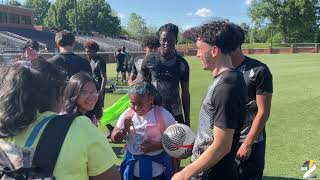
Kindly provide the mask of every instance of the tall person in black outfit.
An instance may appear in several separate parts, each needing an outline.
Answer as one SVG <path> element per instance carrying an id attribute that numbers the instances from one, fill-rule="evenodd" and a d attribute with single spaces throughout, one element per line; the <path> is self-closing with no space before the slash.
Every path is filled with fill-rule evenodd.
<path id="1" fill-rule="evenodd" d="M 160 41 L 160 52 L 152 53 L 145 57 L 141 67 L 141 74 L 144 80 L 151 82 L 156 88 L 159 92 L 162 98 L 163 107 L 173 114 L 177 122 L 185 124 L 190 126 L 190 103 L 189 80 L 189 66 L 187 62 L 184 58 L 177 54 L 175 47 L 179 30 L 177 26 L 173 24 L 169 23 L 161 26 L 158 32 L 159 37 Z M 181 95 L 179 94 L 181 89 Z"/>
<path id="2" fill-rule="evenodd" d="M 234 25 L 238 32 L 239 44 L 237 49 L 231 54 L 233 65 L 236 69 L 242 72 L 248 89 L 247 110 L 247 115 L 241 133 L 240 141 L 241 145 L 237 153 L 237 160 L 240 176 L 240 180 L 260 180 L 262 179 L 265 161 L 266 135 L 265 126 L 270 114 L 273 89 L 272 75 L 267 65 L 255 59 L 250 58 L 242 54 L 241 47 L 245 39 L 244 31 L 238 25 Z"/>
<path id="3" fill-rule="evenodd" d="M 100 56 L 96 53 L 99 51 L 99 46 L 96 42 L 92 41 L 88 41 L 83 45 L 85 46 L 85 50 L 92 69 L 92 73 L 93 77 L 97 83 L 99 92 L 99 98 L 95 106 L 93 114 L 99 119 L 102 117 L 102 110 L 104 106 L 105 92 L 105 87 L 107 82 L 107 78 L 106 61 Z M 113 125 L 108 124 L 107 127 L 110 133 L 107 137 L 110 137 L 113 129 Z"/>

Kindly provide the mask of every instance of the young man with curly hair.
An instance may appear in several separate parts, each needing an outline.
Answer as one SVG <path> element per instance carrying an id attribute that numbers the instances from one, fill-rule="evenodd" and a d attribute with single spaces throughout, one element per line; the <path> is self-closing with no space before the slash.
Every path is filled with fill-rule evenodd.
<path id="1" fill-rule="evenodd" d="M 236 49 L 238 44 L 238 40 L 234 35 L 236 31 L 228 21 L 214 21 L 201 26 L 198 34 L 198 38 L 196 43 L 198 50 L 197 55 L 201 62 L 204 70 L 210 71 L 214 78 L 209 87 L 206 94 L 203 99 L 199 115 L 199 125 L 193 149 L 193 153 L 191 159 L 191 163 L 179 172 L 174 175 L 173 180 L 201 179 L 206 180 L 216 179 L 221 180 L 238 180 L 238 171 L 234 161 L 237 151 L 241 129 L 245 116 L 245 107 L 247 96 L 247 90 L 245 82 L 241 73 L 233 68 L 230 53 Z"/>

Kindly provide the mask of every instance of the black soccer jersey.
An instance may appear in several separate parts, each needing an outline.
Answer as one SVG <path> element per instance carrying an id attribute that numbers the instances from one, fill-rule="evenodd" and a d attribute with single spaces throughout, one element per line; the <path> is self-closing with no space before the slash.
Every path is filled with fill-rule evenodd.
<path id="1" fill-rule="evenodd" d="M 102 74 L 106 74 L 106 63 L 104 59 L 103 59 L 99 56 L 97 56 L 93 61 L 92 59 L 90 64 L 92 69 L 93 78 L 95 79 L 99 86 L 99 88 L 101 88 L 102 82 Z"/>
<path id="2" fill-rule="evenodd" d="M 225 173 L 228 173 L 228 169 L 234 165 L 234 161 L 238 147 L 240 134 L 244 119 L 245 119 L 245 108 L 247 97 L 247 88 L 242 75 L 239 71 L 231 69 L 223 72 L 219 75 L 215 77 L 214 81 L 210 85 L 206 94 L 203 99 L 199 115 L 199 123 L 195 143 L 194 142 L 193 154 L 190 161 L 194 161 L 214 142 L 213 131 L 214 126 L 222 128 L 231 129 L 235 129 L 234 133 L 231 151 L 221 160 L 213 168 L 215 169 L 226 169 Z M 225 167 L 226 168 L 221 168 L 221 166 Z"/>
<path id="3" fill-rule="evenodd" d="M 79 72 L 83 72 L 87 73 L 91 75 L 92 73 L 91 67 L 89 61 L 71 52 L 66 52 L 68 53 L 61 53 L 55 56 L 50 59 L 48 59 L 49 62 L 54 64 L 61 70 L 65 73 L 68 79 L 73 75 Z"/>
<path id="4" fill-rule="evenodd" d="M 257 111 L 256 99 L 256 95 L 262 95 L 265 93 L 273 93 L 273 88 L 272 75 L 268 67 L 263 63 L 257 60 L 245 56 L 245 59 L 236 69 L 243 73 L 243 76 L 245 80 L 248 90 L 247 111 L 247 115 L 242 129 L 240 142 L 243 142 L 247 136 L 251 128 L 252 123 L 256 115 Z M 255 142 L 263 141 L 265 137 L 265 129 L 256 138 Z"/>
<path id="5" fill-rule="evenodd" d="M 163 106 L 175 116 L 182 115 L 182 110 L 181 101 L 179 91 L 179 82 L 189 82 L 189 68 L 188 64 L 186 60 L 180 56 L 176 54 L 172 59 L 166 60 L 158 53 L 152 53 L 148 55 L 142 63 L 141 68 L 141 75 L 145 78 L 151 81 L 156 88 L 159 92 L 162 98 Z"/>

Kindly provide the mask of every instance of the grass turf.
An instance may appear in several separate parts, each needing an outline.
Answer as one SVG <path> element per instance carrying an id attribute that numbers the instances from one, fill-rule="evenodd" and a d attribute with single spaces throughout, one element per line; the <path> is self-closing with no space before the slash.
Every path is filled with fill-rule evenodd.
<path id="1" fill-rule="evenodd" d="M 319 116 L 320 108 L 320 85 L 319 80 L 320 58 L 320 54 L 289 54 L 287 55 L 250 55 L 250 57 L 257 58 L 268 65 L 273 75 L 274 94 L 273 95 L 271 115 L 267 124 L 267 142 L 265 175 L 264 180 L 289 180 L 302 179 L 303 173 L 300 169 L 304 161 L 312 159 L 320 162 L 320 141 L 319 143 L 320 132 L 318 129 L 320 126 Z M 196 132 L 198 121 L 198 116 L 201 100 L 212 77 L 211 73 L 207 71 L 203 71 L 200 61 L 195 57 L 186 57 L 190 67 L 190 82 L 191 104 L 191 127 Z M 115 102 L 121 96 L 121 94 L 106 94 L 105 104 L 108 106 Z M 115 64 L 108 64 L 108 77 L 115 77 Z M 112 144 L 116 152 L 119 152 L 119 145 Z M 181 162 L 184 166 L 188 164 L 188 160 Z M 120 155 L 117 163 L 121 163 L 121 157 Z M 319 169 L 317 174 L 320 175 Z"/>

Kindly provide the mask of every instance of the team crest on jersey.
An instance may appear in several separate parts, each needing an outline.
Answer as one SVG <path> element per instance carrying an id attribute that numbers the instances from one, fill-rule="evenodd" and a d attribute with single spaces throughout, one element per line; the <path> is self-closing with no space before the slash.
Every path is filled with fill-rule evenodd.
<path id="1" fill-rule="evenodd" d="M 251 69 L 249 75 L 249 79 L 252 79 L 253 78 L 255 74 L 253 69 Z"/>

